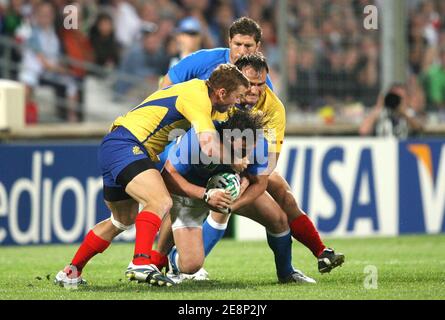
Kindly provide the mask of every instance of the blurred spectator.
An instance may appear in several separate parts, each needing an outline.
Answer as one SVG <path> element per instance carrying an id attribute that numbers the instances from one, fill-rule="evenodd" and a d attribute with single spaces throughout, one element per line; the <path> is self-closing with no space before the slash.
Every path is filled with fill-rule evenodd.
<path id="1" fill-rule="evenodd" d="M 13 37 L 16 31 L 22 22 L 22 10 L 23 0 L 10 0 L 9 5 L 6 10 L 3 16 L 3 33 L 8 36 Z"/>
<path id="2" fill-rule="evenodd" d="M 345 73 L 344 84 L 344 97 L 346 103 L 357 101 L 360 99 L 360 85 L 359 80 L 361 65 L 359 64 L 360 60 L 360 57 L 358 49 L 355 45 L 350 45 L 346 50 L 344 54 L 344 69 Z M 375 71 L 377 72 L 377 67 Z"/>
<path id="3" fill-rule="evenodd" d="M 81 63 L 91 63 L 93 60 L 93 50 L 88 38 L 79 28 L 65 28 L 62 24 L 59 28 L 59 33 L 64 53 L 70 60 L 68 64 L 68 72 L 76 81 L 79 89 L 78 94 L 78 106 L 75 113 L 75 121 L 83 121 L 84 117 L 84 108 L 83 104 L 84 100 L 83 87 L 84 79 L 87 73 L 87 68 Z M 78 27 L 82 26 L 83 24 L 82 6 L 78 4 L 71 4 L 77 7 L 77 19 Z"/>
<path id="4" fill-rule="evenodd" d="M 212 37 L 214 41 L 214 45 L 217 47 L 228 47 L 228 39 L 227 34 L 228 36 L 229 29 L 232 23 L 235 19 L 234 13 L 231 5 L 226 2 L 222 2 L 216 9 L 215 15 L 210 25 L 210 32 Z"/>
<path id="5" fill-rule="evenodd" d="M 422 132 L 424 124 L 425 118 L 423 113 L 417 112 L 409 105 L 409 98 L 406 86 L 402 84 L 393 84 L 385 95 L 380 94 L 376 104 L 368 116 L 363 121 L 359 129 L 360 135 L 391 136 L 404 139 L 410 137 L 415 136 Z"/>
<path id="6" fill-rule="evenodd" d="M 426 116 L 426 96 L 424 91 L 422 85 L 421 81 L 414 75 L 409 75 L 407 83 L 408 101 L 408 105 L 417 113 L 415 114 Z"/>
<path id="7" fill-rule="evenodd" d="M 420 74 L 422 72 L 427 68 L 428 64 L 427 57 L 431 56 L 432 52 L 431 53 L 432 48 L 429 44 L 424 31 L 424 20 L 423 16 L 417 14 L 413 14 L 408 28 L 409 64 L 411 71 L 416 74 Z"/>
<path id="8" fill-rule="evenodd" d="M 141 20 L 138 14 L 136 6 L 129 2 L 124 0 L 113 0 L 114 8 L 114 17 L 113 17 L 116 34 L 116 38 L 119 44 L 124 48 L 128 48 L 132 46 L 135 42 L 139 33 L 141 26 Z"/>
<path id="9" fill-rule="evenodd" d="M 110 15 L 106 13 L 100 13 L 97 18 L 96 21 L 90 31 L 89 38 L 90 36 L 90 42 L 93 48 L 94 54 L 94 62 L 99 65 L 105 67 L 109 69 L 113 69 L 119 64 L 120 49 L 115 37 L 114 27 L 112 19 Z"/>
<path id="10" fill-rule="evenodd" d="M 270 76 L 273 77 L 273 73 L 280 69 L 281 61 L 281 57 L 278 45 L 278 40 L 275 31 L 274 23 L 269 20 L 265 20 L 260 23 L 263 32 L 260 51 L 262 51 L 267 58 L 268 63 L 270 70 Z"/>
<path id="11" fill-rule="evenodd" d="M 125 76 L 123 77 L 119 77 L 115 87 L 117 95 L 126 95 L 131 89 L 135 89 L 140 84 L 153 88 L 157 87 L 159 77 L 166 73 L 168 69 L 169 59 L 165 51 L 164 45 L 160 38 L 160 34 L 155 30 L 142 29 L 142 38 L 139 43 L 124 54 L 121 64 L 118 71 Z M 135 80 L 130 80 L 129 76 L 130 76 Z"/>
<path id="12" fill-rule="evenodd" d="M 379 53 L 380 53 L 378 43 L 371 37 L 364 37 L 359 47 L 362 54 L 359 61 L 358 82 L 359 83 L 360 101 L 366 106 L 371 106 L 374 102 L 376 97 L 379 93 L 379 72 L 380 68 Z"/>
<path id="13" fill-rule="evenodd" d="M 23 0 L 11 0 L 8 5 L 3 16 L 2 29 L 0 34 L 3 34 L 8 37 L 12 40 L 16 38 L 17 31 L 22 23 L 23 19 L 22 8 L 23 10 Z M 10 51 L 11 57 L 12 67 L 9 74 L 12 79 L 17 79 L 18 71 L 16 66 L 20 63 L 21 59 L 21 52 L 16 48 L 12 48 L 11 53 Z"/>
<path id="14" fill-rule="evenodd" d="M 68 121 L 77 121 L 76 111 L 78 107 L 78 87 L 76 82 L 73 77 L 68 74 L 68 71 L 61 62 L 62 49 L 61 44 L 54 27 L 55 17 L 54 7 L 49 3 L 43 2 L 37 6 L 35 14 L 35 24 L 33 27 L 31 35 L 27 42 L 27 47 L 24 53 L 19 79 L 27 85 L 27 100 L 31 100 L 32 88 L 38 85 L 49 85 L 55 89 L 57 99 L 56 104 L 57 115 L 61 120 Z"/>
<path id="15" fill-rule="evenodd" d="M 319 78 L 321 89 L 321 94 L 327 104 L 336 104 L 338 100 L 344 99 L 345 95 L 345 90 L 344 83 L 345 85 L 346 74 L 344 68 L 344 53 L 342 49 L 333 48 L 329 50 L 327 56 L 322 63 L 321 67 L 319 71 Z"/>
<path id="16" fill-rule="evenodd" d="M 202 31 L 200 22 L 196 18 L 192 17 L 187 17 L 181 20 L 176 31 L 176 42 L 178 53 L 170 61 L 169 68 L 175 64 L 180 60 L 186 56 L 202 48 Z"/>
<path id="17" fill-rule="evenodd" d="M 289 89 L 289 100 L 297 103 L 298 107 L 306 111 L 314 111 L 312 108 L 317 104 L 316 100 L 318 99 L 319 87 L 319 83 L 317 74 L 316 59 L 314 51 L 309 48 L 301 47 L 296 54 L 296 65 L 294 69 L 295 77 L 292 82 Z"/>
<path id="18" fill-rule="evenodd" d="M 428 104 L 430 106 L 429 110 L 440 110 L 445 113 L 445 47 L 440 51 L 439 58 L 439 62 L 431 65 L 426 71 L 425 75 L 423 76 L 425 88 Z"/>

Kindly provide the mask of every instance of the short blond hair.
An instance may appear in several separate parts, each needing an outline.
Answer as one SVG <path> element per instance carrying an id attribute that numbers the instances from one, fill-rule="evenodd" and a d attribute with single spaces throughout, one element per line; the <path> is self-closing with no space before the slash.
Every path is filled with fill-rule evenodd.
<path id="1" fill-rule="evenodd" d="M 229 94 L 237 90 L 239 86 L 249 87 L 249 81 L 244 74 L 234 65 L 229 63 L 225 63 L 218 66 L 211 74 L 207 82 L 208 86 L 214 91 L 222 88 L 226 89 Z"/>

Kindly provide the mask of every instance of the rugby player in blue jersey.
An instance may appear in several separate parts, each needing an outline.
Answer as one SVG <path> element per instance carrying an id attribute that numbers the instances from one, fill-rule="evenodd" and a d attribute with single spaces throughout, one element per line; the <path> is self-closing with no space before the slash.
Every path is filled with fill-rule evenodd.
<path id="1" fill-rule="evenodd" d="M 227 208 L 232 205 L 232 198 L 220 189 L 206 189 L 207 181 L 213 176 L 220 173 L 233 172 L 230 162 L 226 163 L 213 163 L 201 150 L 193 128 L 175 142 L 171 143 L 160 156 L 161 162 L 157 166 L 163 166 L 162 176 L 171 194 L 173 201 L 173 205 L 170 211 L 171 222 L 164 219 L 160 234 L 161 239 L 171 234 L 170 223 L 175 245 L 169 256 L 171 267 L 170 277 L 178 281 L 182 280 L 184 276 L 193 274 L 200 270 L 204 262 L 205 256 L 202 233 L 202 224 L 210 209 L 228 213 Z M 259 115 L 245 111 L 235 110 L 225 122 L 215 122 L 215 127 L 219 134 L 222 148 L 224 144 L 234 151 L 240 153 L 239 158 L 243 158 L 248 165 L 242 174 L 250 183 L 243 186 L 241 197 L 234 202 L 242 203 L 243 207 L 236 209 L 237 214 L 246 215 L 266 227 L 268 242 L 274 254 L 278 278 L 280 282 L 286 282 L 311 283 L 316 281 L 306 276 L 301 271 L 293 269 L 291 250 L 291 234 L 285 213 L 278 210 L 264 215 L 258 214 L 252 217 L 248 211 L 247 205 L 252 205 L 259 193 L 263 193 L 262 185 L 267 178 L 263 173 L 268 169 L 268 142 L 261 134 L 263 126 L 263 118 Z M 162 254 L 166 254 L 170 247 L 158 248 Z M 160 243 L 167 243 L 160 239 Z M 152 256 L 156 254 L 153 250 Z"/>
<path id="2" fill-rule="evenodd" d="M 229 63 L 233 64 L 242 56 L 256 52 L 260 49 L 262 32 L 258 24 L 253 20 L 246 17 L 242 17 L 234 22 L 229 29 L 229 48 L 223 48 L 205 49 L 199 50 L 180 60 L 176 65 L 172 66 L 161 82 L 161 88 L 186 81 L 195 78 L 206 80 L 215 68 L 220 64 Z M 267 85 L 273 90 L 272 83 L 267 75 Z"/>
<path id="3" fill-rule="evenodd" d="M 251 19 L 244 17 L 235 21 L 229 29 L 229 48 L 220 48 L 209 50 L 201 50 L 194 53 L 185 58 L 172 67 L 162 82 L 161 86 L 165 86 L 194 78 L 205 79 L 208 75 L 219 63 L 227 62 L 236 63 L 243 56 L 258 52 L 260 47 L 262 31 L 259 25 Z M 267 191 L 273 198 L 282 210 L 286 213 L 293 237 L 307 247 L 317 259 L 319 272 L 326 273 L 343 264 L 345 259 L 344 255 L 335 251 L 324 244 L 314 224 L 306 214 L 299 206 L 293 194 L 289 185 L 283 177 L 274 170 L 269 176 L 267 187 Z M 274 140 L 270 139 L 269 144 L 274 144 L 269 156 L 271 164 L 277 164 L 283 139 L 278 137 L 282 132 L 284 138 L 285 112 L 283 105 L 279 113 L 276 108 L 270 108 L 268 101 L 275 101 L 279 98 L 270 99 L 266 96 L 273 96 L 273 87 L 266 71 L 253 73 L 254 77 L 249 79 L 251 83 L 251 90 L 246 96 L 248 101 L 244 102 L 252 109 L 266 109 L 270 111 L 270 117 L 276 120 L 275 131 L 277 136 Z M 227 224 L 228 217 L 213 212 L 207 219 L 203 229 L 205 241 L 208 245 L 206 251 L 210 251 L 223 235 Z M 279 115 L 282 123 L 276 119 Z"/>

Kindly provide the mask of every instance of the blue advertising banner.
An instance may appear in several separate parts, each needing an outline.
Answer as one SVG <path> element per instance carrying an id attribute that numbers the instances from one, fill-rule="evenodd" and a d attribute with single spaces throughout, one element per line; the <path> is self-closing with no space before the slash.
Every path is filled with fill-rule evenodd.
<path id="1" fill-rule="evenodd" d="M 332 138 L 288 138 L 284 144 L 277 170 L 288 181 L 297 200 L 323 235 L 340 237 L 361 236 L 393 236 L 410 233 L 440 233 L 445 231 L 445 140 L 398 141 L 394 139 Z M 102 180 L 97 161 L 98 143 L 67 144 L 31 144 L 0 144 L 0 245 L 23 245 L 80 242 L 88 231 L 98 222 L 108 218 L 110 214 L 103 201 Z M 264 228 L 248 219 L 236 216 L 235 225 L 235 237 L 239 239 L 264 239 Z M 119 236 L 123 240 L 133 240 L 134 229 Z"/>
<path id="2" fill-rule="evenodd" d="M 97 162 L 97 145 L 67 145 L 0 145 L 0 244 L 33 244 L 56 243 L 69 243 L 82 240 L 86 232 L 99 221 L 109 217 L 110 213 L 103 202 L 102 187 L 102 181 Z"/>
<path id="3" fill-rule="evenodd" d="M 399 141 L 393 138 L 354 138 L 287 138 L 283 146 L 277 170 L 288 182 L 300 206 L 309 216 L 323 236 L 346 237 L 391 236 L 410 233 L 424 233 L 433 234 L 445 232 L 445 140 L 434 139 Z M 264 239 L 264 228 L 246 218 L 236 217 L 235 238 L 240 239 Z"/>
<path id="4" fill-rule="evenodd" d="M 399 189 L 398 195 L 399 207 L 399 231 L 401 234 L 406 233 L 434 233 L 445 232 L 445 142 L 442 140 L 422 140 L 418 141 L 399 142 L 399 183 L 398 181 Z"/>

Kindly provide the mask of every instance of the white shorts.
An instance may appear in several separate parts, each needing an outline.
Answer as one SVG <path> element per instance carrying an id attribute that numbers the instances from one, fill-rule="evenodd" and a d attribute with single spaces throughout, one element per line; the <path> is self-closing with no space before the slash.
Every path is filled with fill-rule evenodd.
<path id="1" fill-rule="evenodd" d="M 172 230 L 180 228 L 189 227 L 193 227 L 202 228 L 202 224 L 210 210 L 206 204 L 203 200 L 194 199 L 190 199 L 190 198 L 172 194 L 173 205 L 170 211 L 171 218 L 172 224 Z"/>

